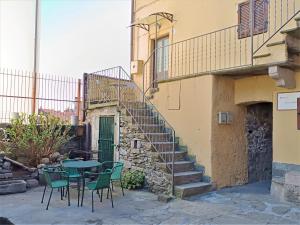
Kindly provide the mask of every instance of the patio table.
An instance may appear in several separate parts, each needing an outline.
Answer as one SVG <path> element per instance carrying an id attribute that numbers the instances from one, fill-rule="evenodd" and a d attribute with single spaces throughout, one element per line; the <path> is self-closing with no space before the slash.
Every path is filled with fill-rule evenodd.
<path id="1" fill-rule="evenodd" d="M 83 205 L 83 201 L 85 185 L 85 180 L 84 173 L 86 169 L 88 169 L 101 166 L 102 164 L 95 160 L 89 160 L 85 161 L 80 160 L 76 161 L 69 161 L 63 162 L 63 167 L 70 168 L 75 168 L 82 173 L 83 187 L 82 192 L 81 206 Z"/>

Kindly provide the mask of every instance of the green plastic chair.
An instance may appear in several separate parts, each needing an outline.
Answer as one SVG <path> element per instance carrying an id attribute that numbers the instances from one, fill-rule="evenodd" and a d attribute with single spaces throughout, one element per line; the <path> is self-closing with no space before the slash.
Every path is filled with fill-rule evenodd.
<path id="1" fill-rule="evenodd" d="M 78 206 L 79 208 L 80 196 L 80 182 L 82 178 L 82 176 L 80 172 L 79 172 L 77 168 L 72 168 L 64 167 L 63 164 L 64 162 L 77 161 L 77 160 L 70 159 L 66 159 L 62 161 L 62 167 L 61 165 L 62 170 L 66 172 L 70 182 L 76 182 L 77 184 L 78 200 Z"/>
<path id="2" fill-rule="evenodd" d="M 65 188 L 67 189 L 68 201 L 68 206 L 70 206 L 70 201 L 69 184 L 69 180 L 66 172 L 65 171 L 61 171 L 60 168 L 51 167 L 47 167 L 43 169 L 43 173 L 46 181 L 46 185 L 45 185 L 42 198 L 41 203 L 43 203 L 46 190 L 47 186 L 51 188 L 51 192 L 49 197 L 46 209 L 47 211 L 48 209 L 52 195 L 54 189 L 60 189 L 61 193 L 61 200 L 63 200 L 63 189 Z"/>
<path id="3" fill-rule="evenodd" d="M 122 180 L 122 173 L 124 165 L 124 163 L 122 162 L 115 162 L 107 161 L 102 164 L 111 165 L 113 165 L 112 169 L 107 168 L 105 171 L 112 172 L 111 179 L 111 183 L 112 189 L 113 191 L 113 182 L 120 182 L 121 187 L 123 196 L 124 196 L 124 190 Z"/>
<path id="4" fill-rule="evenodd" d="M 113 207 L 114 209 L 112 193 L 110 185 L 111 176 L 111 172 L 107 171 L 108 172 L 94 173 L 90 172 L 86 173 L 88 176 L 93 175 L 97 175 L 97 179 L 94 181 L 88 182 L 86 185 L 88 189 L 92 191 L 92 212 L 94 212 L 94 191 L 97 191 L 98 197 L 99 195 L 100 202 L 102 202 L 103 190 L 107 188 L 108 192 L 110 192 L 112 209 Z M 99 190 L 101 190 L 101 195 L 100 197 Z"/>

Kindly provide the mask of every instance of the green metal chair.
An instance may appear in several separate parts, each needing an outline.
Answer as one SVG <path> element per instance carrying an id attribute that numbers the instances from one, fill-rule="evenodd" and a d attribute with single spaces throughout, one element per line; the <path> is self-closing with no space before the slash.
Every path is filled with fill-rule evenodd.
<path id="1" fill-rule="evenodd" d="M 76 161 L 78 160 L 68 159 L 66 159 L 62 161 L 62 165 L 61 166 L 62 170 L 66 172 L 70 182 L 76 182 L 77 184 L 78 200 L 78 206 L 79 208 L 80 196 L 80 181 L 82 180 L 82 176 L 78 169 L 74 168 L 68 168 L 63 166 L 64 161 L 65 162 Z"/>
<path id="2" fill-rule="evenodd" d="M 111 169 L 110 168 L 106 168 L 105 171 L 112 172 L 111 179 L 111 183 L 112 189 L 113 191 L 113 182 L 120 182 L 120 184 L 122 191 L 123 197 L 124 195 L 124 190 L 122 180 L 122 173 L 124 165 L 124 163 L 122 162 L 115 162 L 107 161 L 102 164 L 107 165 L 113 165 Z M 108 192 L 107 195 L 108 197 Z M 104 167 L 105 169 L 105 166 Z"/>
<path id="3" fill-rule="evenodd" d="M 63 189 L 65 188 L 67 189 L 68 201 L 68 206 L 70 206 L 70 201 L 69 184 L 69 180 L 66 172 L 65 171 L 61 171 L 60 168 L 54 167 L 47 167 L 43 169 L 43 173 L 45 178 L 46 184 L 44 188 L 43 194 L 42 198 L 41 203 L 43 203 L 46 190 L 47 186 L 51 188 L 51 192 L 49 197 L 46 209 L 47 211 L 48 209 L 52 195 L 54 189 L 57 189 L 61 191 L 61 200 L 63 200 Z"/>
<path id="4" fill-rule="evenodd" d="M 107 171 L 108 172 L 94 173 L 91 172 L 85 173 L 89 176 L 93 175 L 97 175 L 97 179 L 94 181 L 88 182 L 86 185 L 88 189 L 92 191 L 92 212 L 94 212 L 94 191 L 97 191 L 98 197 L 99 195 L 100 202 L 102 202 L 103 190 L 107 188 L 110 193 L 111 198 L 111 202 L 112 208 L 114 208 L 113 201 L 112 193 L 110 184 L 111 176 L 111 172 Z M 99 190 L 101 190 L 101 195 L 100 197 Z"/>

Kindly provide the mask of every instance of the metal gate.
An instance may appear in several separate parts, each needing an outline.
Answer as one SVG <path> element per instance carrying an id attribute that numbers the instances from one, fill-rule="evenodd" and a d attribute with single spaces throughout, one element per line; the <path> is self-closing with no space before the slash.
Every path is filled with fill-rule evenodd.
<path id="1" fill-rule="evenodd" d="M 99 162 L 109 161 L 113 161 L 114 157 L 114 117 L 108 116 L 104 116 L 106 117 L 100 117 L 99 120 L 99 131 L 98 150 L 98 158 Z"/>

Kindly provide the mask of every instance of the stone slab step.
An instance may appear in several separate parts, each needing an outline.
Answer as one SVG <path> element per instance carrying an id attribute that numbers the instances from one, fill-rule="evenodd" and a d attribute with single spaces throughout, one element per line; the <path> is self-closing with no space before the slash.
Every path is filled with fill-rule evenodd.
<path id="1" fill-rule="evenodd" d="M 144 135 L 145 135 L 153 142 L 168 142 L 172 141 L 172 136 L 168 133 L 144 133 Z"/>
<path id="2" fill-rule="evenodd" d="M 139 126 L 143 132 L 144 133 L 161 133 L 165 132 L 165 127 L 164 125 L 152 124 L 139 124 Z"/>
<path id="3" fill-rule="evenodd" d="M 186 172 L 175 173 L 174 176 L 174 184 L 177 185 L 187 184 L 191 183 L 200 182 L 202 180 L 203 172 L 197 171 L 188 171 Z"/>
<path id="4" fill-rule="evenodd" d="M 134 116 L 134 118 L 132 118 L 133 123 L 146 124 L 164 124 L 163 121 L 159 120 L 159 118 L 155 116 Z"/>
<path id="5" fill-rule="evenodd" d="M 180 185 L 176 185 L 175 188 L 175 195 L 180 198 L 183 198 L 188 197 L 193 195 L 202 194 L 208 192 L 212 190 L 212 186 L 210 183 L 202 182 L 195 182 L 197 183 L 192 183 Z"/>
<path id="6" fill-rule="evenodd" d="M 190 171 L 194 170 L 194 162 L 190 161 L 175 161 L 174 164 L 174 173 L 176 173 Z M 172 166 L 172 162 L 169 162 L 165 163 L 159 163 L 159 166 L 162 168 L 171 169 L 173 165 Z"/>
<path id="7" fill-rule="evenodd" d="M 153 112 L 151 110 L 142 108 L 143 109 L 135 108 L 133 109 L 128 109 L 129 113 L 133 116 L 135 117 L 142 116 L 153 116 Z"/>
<path id="8" fill-rule="evenodd" d="M 187 155 L 187 151 L 175 151 L 174 154 L 174 161 L 183 161 L 185 160 Z M 166 160 L 164 161 L 170 162 L 172 161 L 173 153 L 172 151 L 170 151 L 161 153 L 160 152 L 161 156 Z"/>
<path id="9" fill-rule="evenodd" d="M 172 152 L 173 150 L 174 147 L 175 149 L 174 148 L 175 152 L 177 150 L 177 146 L 179 146 L 175 143 L 171 142 L 152 142 L 153 145 L 158 152 Z"/>
<path id="10" fill-rule="evenodd" d="M 295 27 L 297 28 L 286 29 L 288 30 L 282 30 L 281 32 L 282 34 L 286 34 L 290 35 L 295 38 L 300 38 L 300 27 Z"/>

